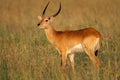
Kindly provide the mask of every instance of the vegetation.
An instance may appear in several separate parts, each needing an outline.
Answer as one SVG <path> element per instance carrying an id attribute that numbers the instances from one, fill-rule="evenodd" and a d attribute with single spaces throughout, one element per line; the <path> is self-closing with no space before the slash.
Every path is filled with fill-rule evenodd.
<path id="1" fill-rule="evenodd" d="M 66 67 L 66 71 L 64 72 L 63 73 L 60 67 L 60 57 L 58 53 L 55 49 L 47 40 L 43 30 L 42 29 L 38 29 L 37 25 L 38 21 L 37 17 L 42 11 L 48 1 L 44 0 L 1 0 L 0 3 L 0 80 L 120 80 L 120 28 L 119 30 L 120 24 L 120 1 L 118 0 L 67 0 L 61 1 L 62 5 L 62 10 L 60 14 L 55 18 L 52 24 L 55 29 L 58 30 L 75 30 L 84 28 L 88 27 L 92 27 L 95 28 L 102 33 L 102 41 L 100 50 L 98 56 L 101 62 L 101 67 L 99 73 L 96 74 L 92 63 L 87 55 L 83 53 L 84 54 L 76 54 L 75 59 L 75 64 L 76 72 L 74 75 L 71 71 L 71 67 L 69 66 Z M 56 0 L 52 0 L 46 13 L 46 15 L 50 15 L 55 13 L 59 6 L 59 2 Z M 68 61 L 68 66 L 69 64 L 69 59 Z"/>

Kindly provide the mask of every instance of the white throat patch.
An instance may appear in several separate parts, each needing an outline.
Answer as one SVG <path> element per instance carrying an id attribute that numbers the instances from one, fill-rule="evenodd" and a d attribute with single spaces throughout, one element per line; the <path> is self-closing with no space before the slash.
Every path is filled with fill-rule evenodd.
<path id="1" fill-rule="evenodd" d="M 37 27 L 40 29 L 44 29 L 42 25 L 41 25 Z"/>

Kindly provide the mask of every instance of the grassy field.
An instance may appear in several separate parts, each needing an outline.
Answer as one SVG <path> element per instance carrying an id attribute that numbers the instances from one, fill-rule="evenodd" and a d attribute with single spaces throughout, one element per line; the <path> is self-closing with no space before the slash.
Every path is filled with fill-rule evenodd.
<path id="1" fill-rule="evenodd" d="M 69 66 L 66 68 L 66 72 L 64 74 L 61 70 L 60 65 L 60 57 L 58 53 L 55 49 L 47 40 L 43 30 L 42 29 L 38 29 L 37 25 L 38 21 L 37 16 L 41 14 L 44 7 L 48 1 L 49 0 L 1 0 L 0 3 L 0 80 L 120 80 L 120 1 L 118 0 L 65 0 L 61 0 L 62 6 L 62 10 L 60 14 L 54 20 L 52 24 L 56 30 L 75 30 L 84 28 L 88 27 L 92 27 L 96 29 L 101 32 L 102 36 L 102 41 L 101 46 L 98 57 L 99 57 L 101 64 L 100 72 L 96 75 L 93 64 L 92 63 L 89 58 L 86 54 L 79 54 L 79 53 L 75 55 L 75 63 L 76 73 L 72 75 L 71 69 Z M 59 6 L 59 1 L 55 0 L 51 0 L 49 7 L 46 14 L 47 15 L 49 16 L 55 13 Z"/>

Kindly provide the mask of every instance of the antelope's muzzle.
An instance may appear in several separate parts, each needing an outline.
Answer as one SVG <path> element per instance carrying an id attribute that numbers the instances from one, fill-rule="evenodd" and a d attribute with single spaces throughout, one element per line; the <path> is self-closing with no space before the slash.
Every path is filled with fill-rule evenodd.
<path id="1" fill-rule="evenodd" d="M 38 23 L 37 26 L 40 26 L 40 23 Z"/>

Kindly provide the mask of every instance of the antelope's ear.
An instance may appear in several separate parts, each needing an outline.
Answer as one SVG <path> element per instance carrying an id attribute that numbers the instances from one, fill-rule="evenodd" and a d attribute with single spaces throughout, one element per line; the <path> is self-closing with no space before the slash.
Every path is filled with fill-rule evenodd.
<path id="1" fill-rule="evenodd" d="M 42 17 L 40 16 L 37 17 L 39 18 L 37 19 L 42 20 Z"/>
<path id="2" fill-rule="evenodd" d="M 52 15 L 50 18 L 49 16 L 49 21 L 52 22 L 54 18 Z"/>

